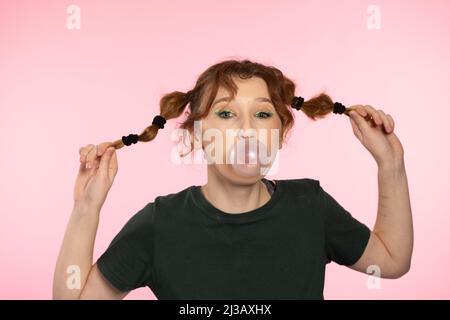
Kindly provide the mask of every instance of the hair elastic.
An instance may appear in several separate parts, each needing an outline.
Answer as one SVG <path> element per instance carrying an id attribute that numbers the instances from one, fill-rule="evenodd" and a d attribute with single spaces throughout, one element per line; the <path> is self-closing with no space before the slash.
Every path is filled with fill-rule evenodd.
<path id="1" fill-rule="evenodd" d="M 155 116 L 152 122 L 152 124 L 156 124 L 160 129 L 164 128 L 164 124 L 166 123 L 166 119 L 160 115 L 156 115 L 158 116 Z"/>
<path id="2" fill-rule="evenodd" d="M 121 139 L 124 145 L 129 146 L 129 145 L 137 143 L 139 140 L 139 135 L 135 134 L 130 134 L 127 136 L 122 136 L 122 139 Z M 160 115 L 156 115 L 158 116 L 155 116 L 152 122 L 152 125 L 155 124 L 161 129 L 164 128 L 164 124 L 166 123 L 166 119 Z"/>
<path id="3" fill-rule="evenodd" d="M 304 101 L 304 98 L 300 96 L 294 96 L 293 101 L 292 99 L 291 107 L 296 108 L 294 109 L 300 110 L 301 107 Z"/>
<path id="4" fill-rule="evenodd" d="M 343 114 L 346 110 L 346 107 L 342 104 L 339 102 L 335 102 L 334 105 L 333 109 L 333 113 L 339 114 Z"/>
<path id="5" fill-rule="evenodd" d="M 137 143 L 138 141 L 139 136 L 136 134 L 130 134 L 127 136 L 122 136 L 122 141 L 124 145 L 129 146 L 129 145 Z"/>

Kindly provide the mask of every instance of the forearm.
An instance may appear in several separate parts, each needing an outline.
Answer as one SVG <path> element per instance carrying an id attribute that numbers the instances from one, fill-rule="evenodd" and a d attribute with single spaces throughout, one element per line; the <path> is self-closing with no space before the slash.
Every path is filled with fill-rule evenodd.
<path id="1" fill-rule="evenodd" d="M 67 226 L 63 241 L 56 264 L 53 283 L 53 299 L 78 299 L 86 281 L 93 262 L 93 254 L 94 244 L 98 226 L 99 216 L 99 212 L 94 210 L 78 208 L 74 207 Z M 80 287 L 77 289 L 67 285 L 69 277 L 78 275 L 68 273 L 68 267 L 73 266 L 79 267 Z"/>
<path id="2" fill-rule="evenodd" d="M 413 223 L 406 171 L 403 159 L 378 166 L 378 192 L 379 196 L 377 217 L 373 231 L 379 236 L 393 261 L 397 265 L 400 270 L 404 271 L 409 269 L 413 247 Z"/>

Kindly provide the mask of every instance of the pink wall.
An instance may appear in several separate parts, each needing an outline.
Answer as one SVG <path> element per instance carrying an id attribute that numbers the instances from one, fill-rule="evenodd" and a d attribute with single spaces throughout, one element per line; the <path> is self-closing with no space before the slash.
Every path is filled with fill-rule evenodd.
<path id="1" fill-rule="evenodd" d="M 0 212 L 0 299 L 50 299 L 54 265 L 72 206 L 72 190 L 78 167 L 78 148 L 86 144 L 112 140 L 147 127 L 158 110 L 160 94 L 174 90 L 186 91 L 192 88 L 198 75 L 211 64 L 227 58 L 248 58 L 276 66 L 299 84 L 297 92 L 307 98 L 324 89 L 337 100 L 347 104 L 369 104 L 390 113 L 396 122 L 396 131 L 404 146 L 415 228 L 415 246 L 411 271 L 399 280 L 381 280 L 381 289 L 369 290 L 366 285 L 367 276 L 334 264 L 329 265 L 326 277 L 325 299 L 347 298 L 380 299 L 450 298 L 450 258 L 448 254 L 450 212 L 449 195 L 450 79 L 450 3 L 446 1 L 223 1 L 221 5 L 216 1 L 0 1 L 0 7 L 0 186 L 1 203 Z M 349 120 L 335 115 L 314 123 L 300 113 L 287 146 L 282 150 L 277 178 L 311 177 L 319 180 L 332 195 L 357 218 L 373 227 L 377 205 L 376 163 L 353 134 Z M 206 168 L 201 166 L 177 166 L 170 161 L 170 134 L 177 122 L 171 120 L 152 143 L 140 143 L 118 151 L 120 169 L 103 209 L 96 244 L 95 259 L 103 252 L 112 238 L 132 214 L 159 195 L 176 192 L 190 185 L 206 183 Z M 81 7 L 81 30 L 68 30 L 66 9 L 71 3 Z M 367 27 L 367 7 L 374 4 L 381 9 L 381 29 L 372 30 Z M 146 288 L 133 291 L 127 298 L 153 299 L 151 292 Z"/>

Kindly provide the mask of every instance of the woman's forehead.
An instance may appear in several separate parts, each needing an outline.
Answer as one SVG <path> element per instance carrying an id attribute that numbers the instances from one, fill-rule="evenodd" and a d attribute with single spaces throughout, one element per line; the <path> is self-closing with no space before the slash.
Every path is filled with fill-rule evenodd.
<path id="1" fill-rule="evenodd" d="M 218 103 L 222 102 L 239 101 L 243 103 L 260 102 L 267 102 L 272 103 L 268 90 L 266 86 L 252 84 L 250 85 L 243 85 L 239 86 L 235 96 L 233 97 L 231 92 L 228 92 L 225 88 L 221 87 L 218 91 L 213 101 L 212 106 Z"/>
<path id="2" fill-rule="evenodd" d="M 256 95 L 268 96 L 269 94 L 267 85 L 265 81 L 261 78 L 256 77 L 252 77 L 247 79 L 233 78 L 232 77 L 233 81 L 237 87 L 237 96 Z M 222 85 L 220 85 L 217 92 L 216 97 L 232 96 L 232 93 L 228 91 L 228 89 Z"/>

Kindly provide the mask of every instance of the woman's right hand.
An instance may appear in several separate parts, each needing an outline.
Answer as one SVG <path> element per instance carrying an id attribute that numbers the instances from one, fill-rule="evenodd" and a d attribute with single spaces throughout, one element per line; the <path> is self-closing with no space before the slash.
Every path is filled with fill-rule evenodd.
<path id="1" fill-rule="evenodd" d="M 111 187 L 118 170 L 117 156 L 114 148 L 111 142 L 105 142 L 98 145 L 89 144 L 79 149 L 80 161 L 79 173 L 76 179 L 74 191 L 74 197 L 75 207 L 81 207 L 87 209 L 97 210 L 99 212 Z"/>

